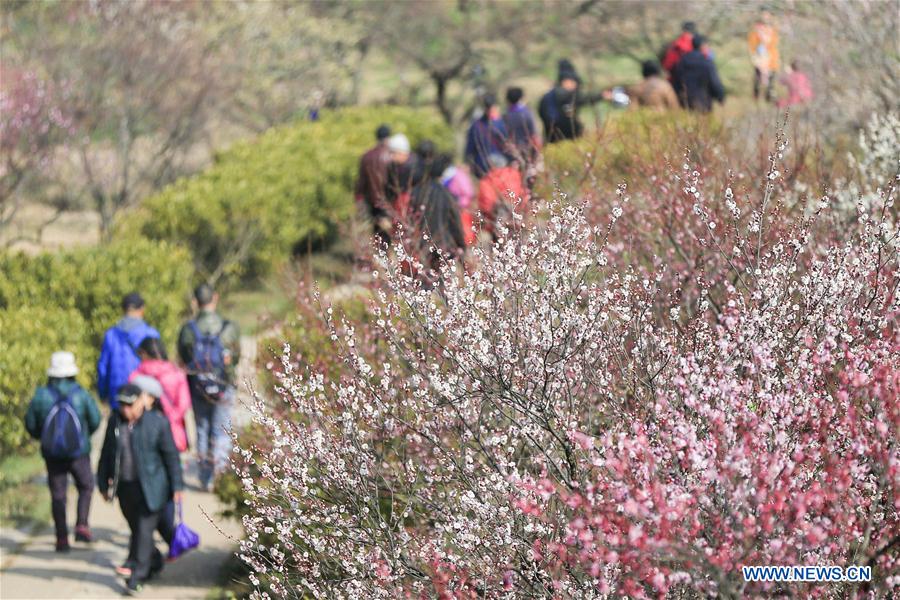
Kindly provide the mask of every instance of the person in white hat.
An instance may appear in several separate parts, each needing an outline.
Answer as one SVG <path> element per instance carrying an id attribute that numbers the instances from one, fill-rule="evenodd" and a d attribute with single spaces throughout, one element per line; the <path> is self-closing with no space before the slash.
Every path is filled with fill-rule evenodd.
<path id="1" fill-rule="evenodd" d="M 88 518 L 94 482 L 90 461 L 90 436 L 99 426 L 101 418 L 95 399 L 74 380 L 78 372 L 75 357 L 71 352 L 59 351 L 52 354 L 47 374 L 48 380 L 45 385 L 38 387 L 29 405 L 25 419 L 26 430 L 35 439 L 41 441 L 41 451 L 46 463 L 52 510 L 56 533 L 56 552 L 64 552 L 70 550 L 66 517 L 66 502 L 69 472 L 73 475 L 78 493 L 75 541 L 92 542 L 93 538 L 88 523 Z"/>
<path id="2" fill-rule="evenodd" d="M 380 236 L 385 243 L 389 243 L 394 229 L 394 223 L 402 220 L 408 203 L 412 186 L 413 166 L 411 156 L 411 147 L 409 139 L 403 134 L 393 134 L 388 140 L 387 146 L 390 156 L 385 190 L 388 212 L 381 216 L 376 226 L 384 233 Z"/>

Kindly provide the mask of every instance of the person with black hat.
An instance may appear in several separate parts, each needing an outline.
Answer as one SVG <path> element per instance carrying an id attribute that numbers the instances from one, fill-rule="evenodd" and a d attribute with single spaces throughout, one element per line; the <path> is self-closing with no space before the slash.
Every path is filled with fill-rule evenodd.
<path id="1" fill-rule="evenodd" d="M 487 157 L 494 153 L 505 153 L 507 141 L 505 128 L 495 95 L 487 94 L 482 98 L 483 114 L 477 119 L 473 121 L 468 131 L 465 152 L 465 160 L 470 166 L 474 175 L 478 178 L 485 176 L 490 169 Z"/>
<path id="2" fill-rule="evenodd" d="M 137 348 L 146 337 L 160 338 L 159 332 L 144 321 L 145 311 L 145 301 L 139 293 L 133 291 L 124 297 L 121 304 L 124 315 L 115 325 L 107 330 L 104 335 L 100 357 L 97 364 L 97 387 L 100 398 L 114 408 L 119 387 L 127 382 L 130 375 L 140 365 L 140 359 L 137 354 Z"/>
<path id="3" fill-rule="evenodd" d="M 167 419 L 161 412 L 147 409 L 153 401 L 152 393 L 143 390 L 137 385 L 129 383 L 120 387 L 117 396 L 118 410 L 112 413 L 108 423 L 97 472 L 98 488 L 105 499 L 110 502 L 116 495 L 131 532 L 128 559 L 120 572 L 127 576 L 126 593 L 138 592 L 144 582 L 164 567 L 163 557 L 155 546 L 153 537 L 169 501 L 180 503 L 183 498 L 183 476 L 178 454 Z M 162 394 L 161 386 L 156 382 L 157 393 Z"/>
<path id="4" fill-rule="evenodd" d="M 197 450 L 199 457 L 199 475 L 201 488 L 207 490 L 216 474 L 220 473 L 227 465 L 231 449 L 231 414 L 236 398 L 236 370 L 240 356 L 240 333 L 236 323 L 222 317 L 217 311 L 219 296 L 209 284 L 202 284 L 194 290 L 194 306 L 197 315 L 182 326 L 178 340 L 178 351 L 181 362 L 186 367 L 197 431 Z"/>
<path id="5" fill-rule="evenodd" d="M 704 37 L 698 34 L 693 37 L 693 51 L 684 55 L 675 68 L 673 74 L 673 87 L 682 106 L 689 110 L 706 113 L 711 112 L 713 100 L 723 103 L 725 98 L 725 90 L 714 63 L 708 56 L 708 46 Z"/>
<path id="6" fill-rule="evenodd" d="M 382 123 L 376 130 L 376 144 L 362 155 L 360 160 L 359 171 L 355 189 L 355 198 L 362 213 L 366 215 L 373 225 L 373 232 L 380 237 L 387 235 L 378 225 L 379 221 L 387 216 L 386 199 L 385 195 L 387 183 L 388 170 L 391 160 L 388 140 L 391 136 L 391 128 L 387 125 Z"/>
<path id="7" fill-rule="evenodd" d="M 583 106 L 596 103 L 604 99 L 603 93 L 591 94 L 584 94 L 580 92 L 581 80 L 573 64 L 567 59 L 561 59 L 559 63 L 557 85 L 543 96 L 539 105 L 539 114 L 544 126 L 544 138 L 546 143 L 554 143 L 562 140 L 573 139 L 581 136 L 583 132 L 583 125 L 578 119 L 578 109 Z"/>

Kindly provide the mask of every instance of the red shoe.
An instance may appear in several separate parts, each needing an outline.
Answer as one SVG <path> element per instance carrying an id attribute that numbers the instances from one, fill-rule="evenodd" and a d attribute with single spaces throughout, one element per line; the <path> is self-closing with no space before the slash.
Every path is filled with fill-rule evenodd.
<path id="1" fill-rule="evenodd" d="M 93 537 L 91 532 L 88 526 L 84 525 L 80 525 L 75 527 L 75 540 L 79 542 L 83 542 L 88 543 L 93 542 Z"/>
<path id="2" fill-rule="evenodd" d="M 56 542 L 55 550 L 60 553 L 69 552 L 70 548 L 69 543 L 67 538 L 58 538 Z"/>

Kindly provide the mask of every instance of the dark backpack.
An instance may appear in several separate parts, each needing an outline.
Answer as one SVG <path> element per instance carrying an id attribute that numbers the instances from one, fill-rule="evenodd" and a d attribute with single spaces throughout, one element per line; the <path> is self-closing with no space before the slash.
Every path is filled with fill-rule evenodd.
<path id="1" fill-rule="evenodd" d="M 195 321 L 191 320 L 188 324 L 194 336 L 192 359 L 188 366 L 190 378 L 194 392 L 211 402 L 218 402 L 222 400 L 227 387 L 224 358 L 225 350 L 221 340 L 221 336 L 229 321 L 224 321 L 222 327 L 218 333 L 206 335 L 201 333 Z"/>
<path id="2" fill-rule="evenodd" d="M 48 389 L 56 400 L 44 421 L 41 436 L 41 449 L 44 457 L 60 460 L 70 460 L 81 456 L 83 452 L 82 443 L 82 425 L 71 401 L 80 390 L 79 386 L 74 386 L 71 392 L 65 396 L 55 388 L 49 385 Z"/>

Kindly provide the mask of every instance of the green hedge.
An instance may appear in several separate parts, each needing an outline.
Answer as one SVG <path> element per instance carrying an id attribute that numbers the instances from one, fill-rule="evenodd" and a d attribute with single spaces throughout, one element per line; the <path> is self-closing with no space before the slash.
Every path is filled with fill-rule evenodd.
<path id="1" fill-rule="evenodd" d="M 46 372 L 51 354 L 57 350 L 67 350 L 75 353 L 80 371 L 78 378 L 82 385 L 89 386 L 93 380 L 93 368 L 99 352 L 85 339 L 86 324 L 81 315 L 74 309 L 63 309 L 29 306 L 0 310 L 0 400 L 0 452 L 5 455 L 24 446 L 29 439 L 23 424 L 24 415 L 35 387 L 46 380 Z"/>
<path id="2" fill-rule="evenodd" d="M 632 183 L 645 179 L 647 174 L 668 162 L 679 170 L 686 150 L 696 157 L 713 147 L 725 143 L 723 125 L 714 115 L 699 115 L 685 111 L 656 112 L 645 108 L 612 112 L 601 130 L 589 133 L 577 140 L 547 145 L 544 152 L 546 175 L 538 184 L 537 192 L 541 197 L 550 198 L 557 185 L 566 193 L 575 194 L 583 190 L 578 188 L 596 189 L 597 185 L 614 186 L 625 181 Z"/>
<path id="3" fill-rule="evenodd" d="M 95 386 L 95 368 L 103 333 L 121 317 L 120 303 L 124 295 L 137 289 L 147 300 L 147 321 L 159 329 L 168 347 L 173 348 L 180 320 L 187 311 L 193 273 L 188 252 L 169 244 L 138 239 L 99 247 L 54 254 L 46 253 L 31 257 L 21 253 L 0 252 L 0 450 L 18 449 L 26 440 L 22 416 L 35 386 L 44 381 L 47 364 L 53 351 L 67 348 L 75 353 L 81 372 L 80 381 L 90 390 Z"/>
<path id="4" fill-rule="evenodd" d="M 434 111 L 392 107 L 346 108 L 327 113 L 317 122 L 301 122 L 271 129 L 255 140 L 239 143 L 217 156 L 213 166 L 198 175 L 180 180 L 150 198 L 118 228 L 120 234 L 140 234 L 152 239 L 170 241 L 191 249 L 195 267 L 202 277 L 208 277 L 220 270 L 226 280 L 263 275 L 289 257 L 294 247 L 305 247 L 305 242 L 325 240 L 335 233 L 338 225 L 352 215 L 354 210 L 352 190 L 357 172 L 359 155 L 373 144 L 375 128 L 382 123 L 389 123 L 396 132 L 406 132 L 413 144 L 430 137 L 440 148 L 451 149 L 453 145 L 452 133 Z"/>
<path id="5" fill-rule="evenodd" d="M 81 314 L 86 324 L 86 338 L 91 344 L 99 345 L 104 331 L 121 317 L 120 303 L 123 296 L 132 291 L 139 291 L 147 301 L 147 321 L 158 328 L 169 346 L 173 346 L 180 319 L 187 310 L 193 274 L 188 253 L 174 245 L 139 239 L 117 241 L 110 245 L 55 254 L 45 253 L 32 257 L 19 253 L 0 253 L 0 310 L 29 306 L 42 306 L 50 308 L 73 309 Z"/>

